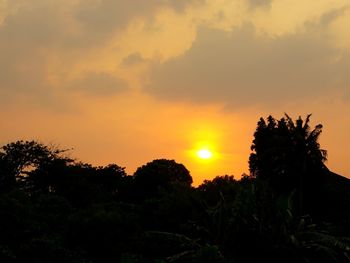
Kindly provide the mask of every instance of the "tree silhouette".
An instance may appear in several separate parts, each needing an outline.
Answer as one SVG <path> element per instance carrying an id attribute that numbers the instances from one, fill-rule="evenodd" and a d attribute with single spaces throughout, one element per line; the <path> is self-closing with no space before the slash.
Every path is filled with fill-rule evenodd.
<path id="1" fill-rule="evenodd" d="M 0 191 L 7 191 L 13 188 L 16 184 L 16 178 L 11 171 L 10 167 L 8 166 L 6 161 L 5 158 L 5 154 L 0 152 Z"/>
<path id="2" fill-rule="evenodd" d="M 249 164 L 251 175 L 258 178 L 270 180 L 272 184 L 278 186 L 282 191 L 286 188 L 292 189 L 300 183 L 300 176 L 304 177 L 316 170 L 325 168 L 324 164 L 327 155 L 326 151 L 321 149 L 318 140 L 323 128 L 320 123 L 311 131 L 309 124 L 311 114 L 306 117 L 305 121 L 300 117 L 294 122 L 286 113 L 286 118 L 282 118 L 277 120 L 270 116 L 265 120 L 261 117 L 254 135 L 253 144 L 250 149 L 254 152 L 250 155 Z"/>
<path id="3" fill-rule="evenodd" d="M 305 120 L 300 117 L 294 122 L 286 113 L 284 118 L 277 120 L 270 116 L 265 120 L 261 117 L 254 135 L 254 139 L 251 148 L 253 152 L 250 156 L 249 161 L 251 176 L 266 181 L 277 196 L 282 195 L 289 196 L 292 191 L 296 191 L 298 198 L 298 209 L 300 215 L 311 210 L 314 205 L 316 200 L 322 196 L 321 189 L 324 179 L 328 174 L 328 170 L 324 163 L 326 160 L 327 152 L 321 148 L 318 140 L 322 130 L 322 125 L 318 123 L 312 131 L 309 126 L 311 114 L 307 116 Z"/>
<path id="4" fill-rule="evenodd" d="M 63 155 L 61 154 L 67 150 L 61 150 L 54 147 L 47 146 L 43 144 L 36 141 L 21 141 L 10 143 L 1 147 L 0 150 L 0 160 L 1 181 L 5 181 L 12 184 L 17 180 L 22 182 L 27 180 L 28 173 L 36 169 L 41 166 L 44 166 L 51 162 L 55 160 L 60 160 L 66 163 L 74 161 L 69 158 L 61 156 Z"/>
<path id="5" fill-rule="evenodd" d="M 158 195 L 161 189 L 167 189 L 171 188 L 173 184 L 179 185 L 186 186 L 190 187 L 192 183 L 192 178 L 189 172 L 183 164 L 176 163 L 174 160 L 161 159 L 157 159 L 138 168 L 135 173 L 134 176 L 135 183 L 138 190 L 141 195 L 150 196 Z"/>
<path id="6" fill-rule="evenodd" d="M 278 120 L 270 116 L 266 119 L 260 119 L 255 133 L 249 162 L 251 174 L 235 180 L 233 176 L 220 176 L 205 181 L 197 188 L 191 186 L 192 178 L 185 166 L 172 160 L 162 159 L 154 160 L 138 168 L 133 176 L 128 176 L 123 167 L 117 165 L 97 166 L 72 160 L 63 155 L 64 151 L 33 141 L 19 141 L 0 147 L 0 262 L 131 262 L 135 263 L 158 262 L 189 263 L 202 262 L 222 263 L 241 262 L 340 262 L 349 263 L 350 239 L 350 180 L 328 170 L 325 165 L 326 151 L 321 149 L 318 140 L 322 130 L 321 124 L 311 130 L 309 114 L 304 120 L 300 117 L 294 121 L 288 115 Z"/>
<path id="7" fill-rule="evenodd" d="M 19 176 L 23 175 L 26 171 L 26 169 L 31 169 L 36 168 L 41 165 L 56 159 L 63 159 L 71 162 L 72 160 L 61 155 L 65 150 L 56 149 L 55 147 L 50 147 L 36 141 L 21 141 L 10 143 L 1 147 L 0 152 L 2 159 L 11 170 L 14 176 Z"/>
<path id="8" fill-rule="evenodd" d="M 233 176 L 226 175 L 224 176 L 218 176 L 216 177 L 212 180 L 204 180 L 202 184 L 197 188 L 200 194 L 201 194 L 201 198 L 209 205 L 216 205 L 223 198 L 230 200 L 234 199 L 236 195 L 238 186 L 238 182 L 235 180 Z"/>

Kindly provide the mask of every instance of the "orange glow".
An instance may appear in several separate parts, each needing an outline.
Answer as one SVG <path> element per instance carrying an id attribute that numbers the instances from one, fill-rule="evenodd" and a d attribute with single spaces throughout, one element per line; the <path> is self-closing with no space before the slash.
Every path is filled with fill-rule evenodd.
<path id="1" fill-rule="evenodd" d="M 0 117 L 2 121 L 0 145 L 21 139 L 35 140 L 56 144 L 65 149 L 73 148 L 71 157 L 95 165 L 115 163 L 126 168 L 126 172 L 131 175 L 142 165 L 159 158 L 172 159 L 184 164 L 191 174 L 195 186 L 218 175 L 233 175 L 238 179 L 244 173 L 249 173 L 248 162 L 253 135 L 259 118 L 271 115 L 279 119 L 286 111 L 292 118 L 312 113 L 312 125 L 322 123 L 325 127 L 321 139 L 321 147 L 329 151 L 327 166 L 336 173 L 350 177 L 350 163 L 348 159 L 350 120 L 349 66 L 350 48 L 350 9 L 342 8 L 348 5 L 348 0 L 295 1 L 292 6 L 288 1 L 248 1 L 244 0 L 194 1 L 140 1 L 145 8 L 135 8 L 133 1 L 93 1 L 99 8 L 91 8 L 89 1 L 74 0 L 48 1 L 0 1 L 0 54 L 5 56 L 0 62 L 5 78 L 0 76 Z M 120 18 L 114 20 L 110 13 Z M 303 56 L 310 53 L 311 58 Z"/>
<path id="2" fill-rule="evenodd" d="M 211 151 L 207 149 L 202 149 L 198 151 L 197 152 L 197 156 L 202 159 L 208 159 L 212 158 L 212 154 L 213 155 Z"/>

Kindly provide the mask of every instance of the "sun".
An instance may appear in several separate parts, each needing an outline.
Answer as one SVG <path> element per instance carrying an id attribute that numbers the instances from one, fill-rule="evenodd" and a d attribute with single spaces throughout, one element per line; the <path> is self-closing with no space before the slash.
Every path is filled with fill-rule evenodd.
<path id="1" fill-rule="evenodd" d="M 201 149 L 197 151 L 197 156 L 201 159 L 208 159 L 212 158 L 212 154 L 213 155 L 211 151 L 207 149 Z"/>

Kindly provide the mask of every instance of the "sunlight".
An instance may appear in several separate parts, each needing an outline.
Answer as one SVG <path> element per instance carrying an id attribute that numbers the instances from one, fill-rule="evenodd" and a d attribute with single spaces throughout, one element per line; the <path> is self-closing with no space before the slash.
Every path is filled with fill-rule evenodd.
<path id="1" fill-rule="evenodd" d="M 199 149 L 201 150 L 197 151 L 197 156 L 202 159 L 210 159 L 212 156 L 213 155 L 211 151 L 207 149 Z"/>
<path id="2" fill-rule="evenodd" d="M 200 129 L 195 129 L 190 136 L 190 140 L 192 141 L 192 146 L 190 151 L 190 155 L 195 161 L 198 165 L 205 165 L 208 171 L 208 164 L 212 168 L 217 167 L 216 162 L 218 158 L 218 142 L 221 140 L 222 132 L 214 128 L 211 128 L 215 125 L 204 125 L 202 124 Z M 213 164 L 215 160 L 215 165 Z"/>

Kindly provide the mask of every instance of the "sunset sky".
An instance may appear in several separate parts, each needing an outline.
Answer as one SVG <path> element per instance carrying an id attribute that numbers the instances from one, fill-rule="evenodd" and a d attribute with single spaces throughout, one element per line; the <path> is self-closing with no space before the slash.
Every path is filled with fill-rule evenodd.
<path id="1" fill-rule="evenodd" d="M 74 148 L 69 154 L 84 162 L 100 165 L 115 163 L 125 168 L 130 175 L 141 165 L 158 158 L 176 159 L 190 170 L 196 186 L 204 179 L 210 179 L 217 175 L 229 174 L 239 178 L 243 172 L 248 173 L 248 161 L 253 135 L 258 119 L 271 114 L 279 119 L 286 112 L 294 118 L 312 113 L 311 125 L 324 124 L 321 147 L 328 150 L 328 167 L 335 172 L 350 177 L 349 149 L 350 145 L 350 2 L 346 0 L 166 0 L 0 0 L 0 115 L 1 119 L 0 144 L 22 139 L 34 139 L 64 148 Z M 202 148 L 208 148 L 214 155 L 209 159 L 199 159 L 195 153 Z"/>

